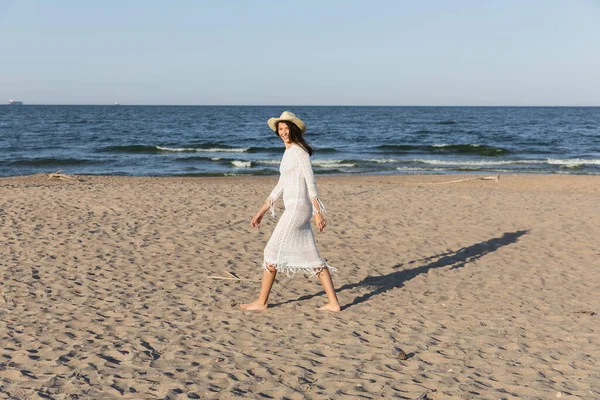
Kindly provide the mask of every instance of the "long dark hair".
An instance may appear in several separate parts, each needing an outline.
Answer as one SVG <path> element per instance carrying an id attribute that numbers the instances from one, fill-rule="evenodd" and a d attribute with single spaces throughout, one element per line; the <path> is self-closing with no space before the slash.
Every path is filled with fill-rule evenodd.
<path id="1" fill-rule="evenodd" d="M 279 121 L 276 128 L 277 128 L 275 133 L 279 136 L 278 131 L 278 127 L 280 123 L 284 123 L 288 126 L 290 133 L 290 138 L 293 143 L 297 144 L 305 150 L 311 157 L 314 153 L 314 150 L 305 140 L 301 131 L 299 127 L 293 123 L 289 121 Z"/>

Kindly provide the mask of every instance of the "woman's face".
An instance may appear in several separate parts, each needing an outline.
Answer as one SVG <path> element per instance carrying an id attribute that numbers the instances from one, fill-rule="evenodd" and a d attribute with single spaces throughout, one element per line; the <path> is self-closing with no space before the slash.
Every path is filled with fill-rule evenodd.
<path id="1" fill-rule="evenodd" d="M 290 144 L 292 143 L 290 135 L 290 130 L 286 123 L 279 122 L 277 128 L 279 137 L 282 139 L 285 144 Z"/>

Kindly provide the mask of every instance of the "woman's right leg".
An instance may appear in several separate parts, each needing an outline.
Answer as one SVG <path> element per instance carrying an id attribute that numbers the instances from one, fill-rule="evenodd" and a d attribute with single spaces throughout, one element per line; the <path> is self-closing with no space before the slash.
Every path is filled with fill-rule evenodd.
<path id="1" fill-rule="evenodd" d="M 267 303 L 271 289 L 275 279 L 277 272 L 276 268 L 270 265 L 268 265 L 264 271 L 261 285 L 261 289 L 257 300 L 251 303 L 245 304 L 241 304 L 240 307 L 245 310 L 260 311 L 266 310 L 268 306 Z"/>
<path id="2" fill-rule="evenodd" d="M 317 309 L 323 311 L 339 312 L 341 309 L 335 290 L 329 270 L 326 268 L 322 268 L 317 274 L 322 285 L 323 286 L 328 298 L 328 303 Z"/>

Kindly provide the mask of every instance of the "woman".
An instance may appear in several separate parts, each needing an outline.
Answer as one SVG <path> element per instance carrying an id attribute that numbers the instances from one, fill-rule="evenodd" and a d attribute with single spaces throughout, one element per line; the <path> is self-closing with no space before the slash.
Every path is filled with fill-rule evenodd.
<path id="1" fill-rule="evenodd" d="M 251 222 L 252 227 L 258 228 L 265 213 L 270 209 L 274 217 L 274 203 L 283 192 L 285 209 L 264 251 L 263 274 L 261 289 L 257 300 L 248 304 L 241 304 L 241 308 L 247 310 L 261 311 L 266 309 L 268 299 L 277 271 L 285 272 L 288 277 L 293 277 L 296 271 L 318 276 L 330 301 L 318 310 L 340 312 L 340 307 L 329 271 L 337 271 L 321 258 L 317 250 L 310 223 L 311 216 L 314 216 L 317 227 L 322 232 L 326 225 L 323 215 L 325 208 L 317 196 L 316 184 L 310 162 L 313 150 L 303 138 L 306 127 L 303 121 L 290 112 L 284 111 L 279 118 L 268 119 L 268 125 L 282 140 L 286 148 L 280 166 L 280 180 Z"/>

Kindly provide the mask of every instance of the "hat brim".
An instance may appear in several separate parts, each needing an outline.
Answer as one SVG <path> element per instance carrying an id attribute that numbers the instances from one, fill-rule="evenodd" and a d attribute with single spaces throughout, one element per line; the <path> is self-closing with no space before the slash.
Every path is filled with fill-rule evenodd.
<path id="1" fill-rule="evenodd" d="M 302 134 L 304 134 L 306 130 L 306 126 L 305 124 L 301 119 L 297 118 L 290 118 L 288 119 L 284 118 L 270 118 L 268 121 L 268 125 L 273 131 L 277 133 L 277 124 L 282 121 L 287 121 L 292 123 L 296 125 L 300 130 Z"/>

